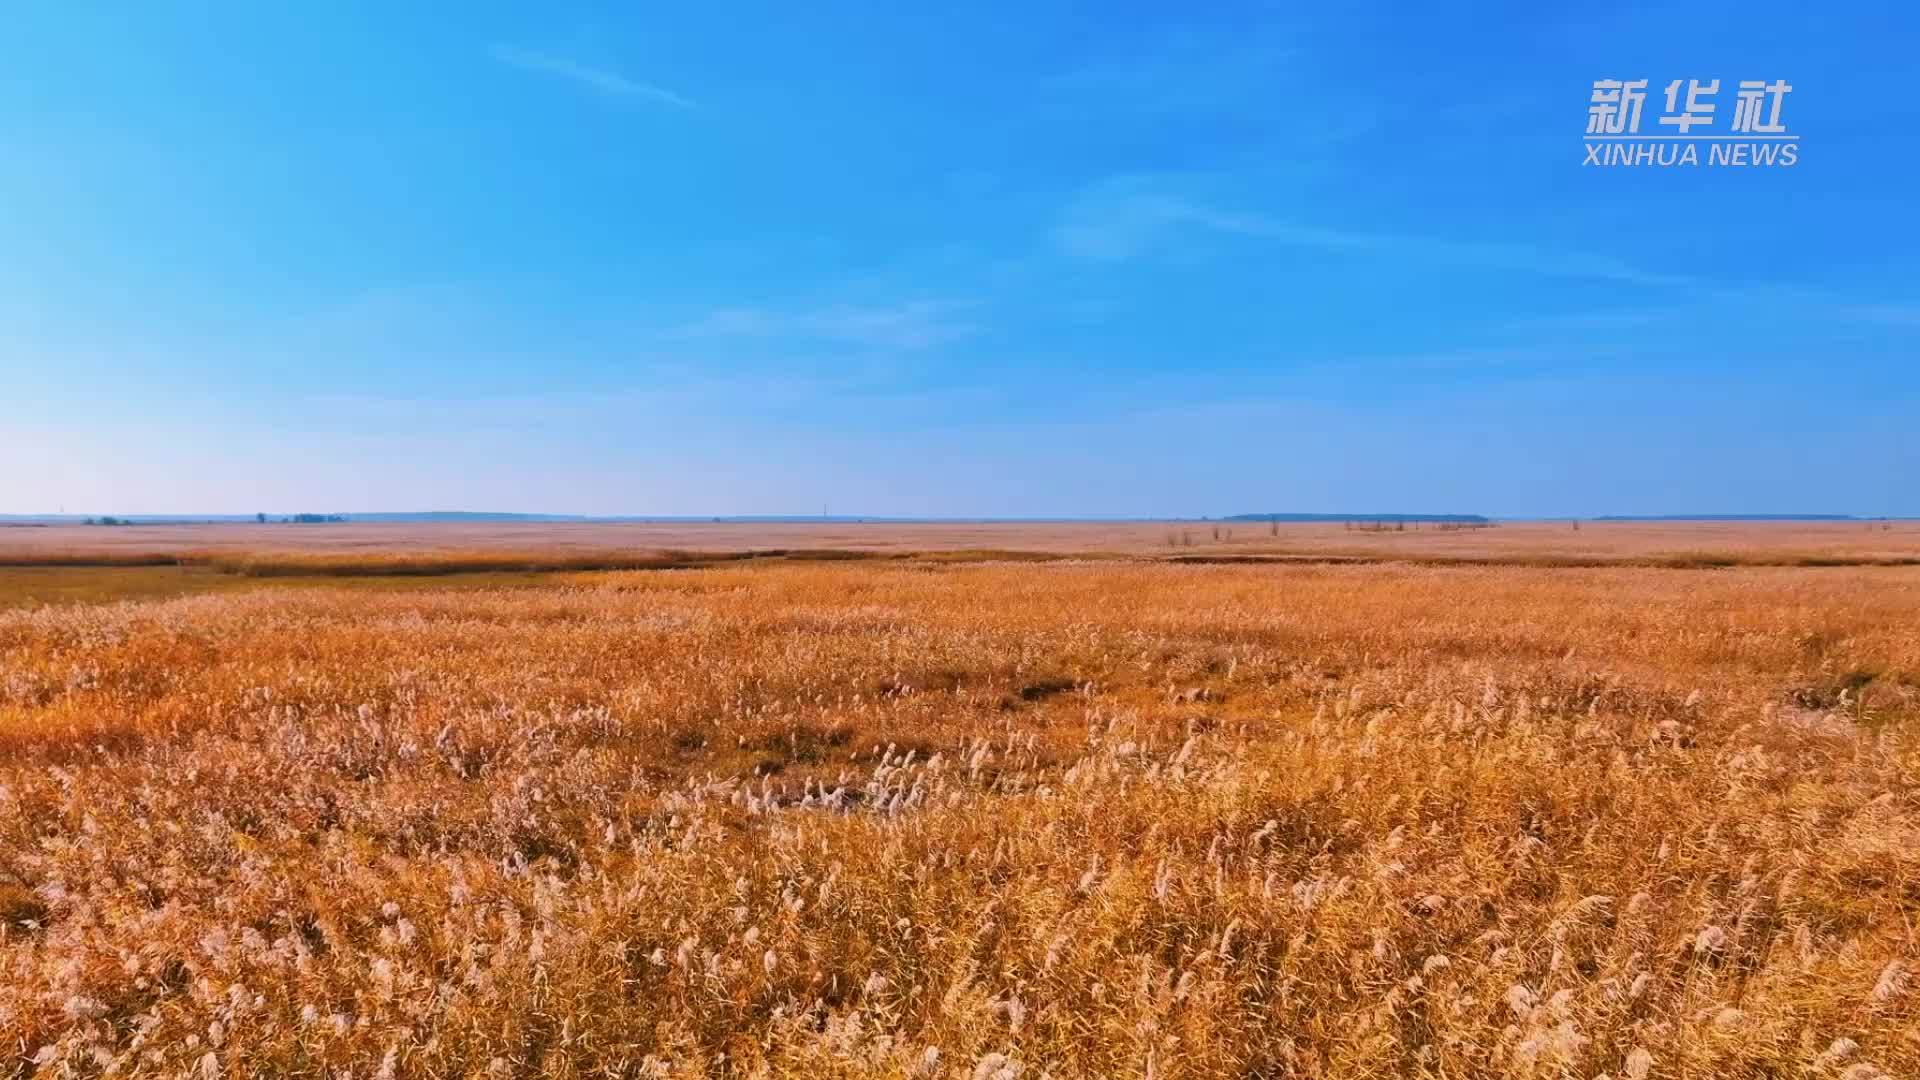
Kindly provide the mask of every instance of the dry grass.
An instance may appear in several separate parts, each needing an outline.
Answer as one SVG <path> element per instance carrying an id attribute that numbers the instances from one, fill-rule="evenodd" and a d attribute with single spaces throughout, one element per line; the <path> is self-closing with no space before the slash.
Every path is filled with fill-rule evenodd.
<path id="1" fill-rule="evenodd" d="M 931 553 L 1035 553 L 1165 558 L 1202 556 L 1388 559 L 1574 565 L 1598 563 L 1792 565 L 1826 562 L 1920 564 L 1920 521 L 1894 522 L 1587 522 L 1576 531 L 1568 523 L 1510 523 L 1487 529 L 1346 530 L 1340 525 L 1182 522 L 864 523 L 481 523 L 61 527 L 0 529 L 0 566 L 52 560 L 259 560 L 314 556 L 368 561 L 491 559 L 557 565 L 574 558 L 581 568 L 675 555 L 819 550 L 921 556 Z"/>
<path id="2" fill-rule="evenodd" d="M 818 562 L 544 576 L 512 588 L 454 587 L 456 580 L 242 582 L 205 595 L 0 611 L 0 1075 L 1105 1077 L 1390 1076 L 1900 1076 L 1920 1073 L 1920 753 L 1920 570 L 1897 568 L 1686 570 Z"/>

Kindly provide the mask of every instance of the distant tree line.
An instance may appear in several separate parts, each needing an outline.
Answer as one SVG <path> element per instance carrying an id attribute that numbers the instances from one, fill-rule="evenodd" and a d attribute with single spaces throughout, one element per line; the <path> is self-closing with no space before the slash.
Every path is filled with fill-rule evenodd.
<path id="1" fill-rule="evenodd" d="M 339 514 L 301 513 L 284 516 L 275 519 L 264 513 L 256 513 L 255 518 L 257 523 L 313 524 L 334 523 L 343 523 L 347 521 L 347 516 Z M 83 524 L 90 526 L 121 526 L 138 524 L 133 519 L 111 516 L 85 517 Z"/>
<path id="2" fill-rule="evenodd" d="M 344 515 L 336 514 L 300 513 L 286 516 L 278 519 L 279 523 L 299 524 L 343 523 L 347 520 Z M 256 521 L 263 524 L 269 523 L 271 519 L 264 513 L 256 513 Z"/>

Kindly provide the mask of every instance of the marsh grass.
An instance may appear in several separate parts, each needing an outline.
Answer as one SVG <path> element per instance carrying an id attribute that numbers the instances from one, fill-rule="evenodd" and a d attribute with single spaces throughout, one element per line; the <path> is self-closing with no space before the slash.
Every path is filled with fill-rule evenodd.
<path id="1" fill-rule="evenodd" d="M 1912 731 L 1920 712 L 1920 572 L 1899 568 L 1672 570 L 1356 565 L 945 564 L 871 558 L 853 562 L 748 561 L 685 570 L 538 574 L 503 588 L 438 578 L 209 578 L 240 585 L 192 595 L 0 611 L 0 1075 L 33 1076 L 1622 1077 L 1905 1076 L 1919 1071 L 1920 766 Z"/>

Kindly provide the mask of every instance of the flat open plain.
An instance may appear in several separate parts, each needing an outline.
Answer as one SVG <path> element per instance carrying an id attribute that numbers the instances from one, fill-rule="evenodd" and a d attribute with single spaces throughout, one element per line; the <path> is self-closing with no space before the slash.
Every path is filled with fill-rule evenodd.
<path id="1" fill-rule="evenodd" d="M 1920 1075 L 1920 572 L 1915 525 L 1530 525 L 1461 532 L 1348 533 L 1346 529 L 1188 523 L 1142 525 L 237 526 L 0 530 L 0 577 L 0 1076 L 1583 1077 L 1866 1077 Z M 567 565 L 569 554 L 805 550 L 909 557 L 662 561 L 673 569 L 468 569 L 478 551 Z M 1362 555 L 1359 563 L 1178 563 L 1187 556 Z M 226 555 L 134 567 L 61 560 L 215 551 Z M 993 551 L 1096 556 L 1023 562 Z"/>
<path id="2" fill-rule="evenodd" d="M 1352 556 L 1370 559 L 1593 560 L 1682 559 L 1708 555 L 1732 559 L 1788 562 L 1805 559 L 1884 560 L 1920 559 L 1920 522 L 1580 522 L 1522 522 L 1477 529 L 1444 529 L 1429 525 L 1374 531 L 1329 524 L 1172 521 L 1162 522 L 806 523 L 434 523 L 271 525 L 242 524 L 28 527 L 0 528 L 0 562 L 51 556 L 214 552 L 307 553 L 339 556 L 471 552 L 583 555 L 669 551 L 838 550 L 885 553 L 984 551 L 1147 556 Z"/>

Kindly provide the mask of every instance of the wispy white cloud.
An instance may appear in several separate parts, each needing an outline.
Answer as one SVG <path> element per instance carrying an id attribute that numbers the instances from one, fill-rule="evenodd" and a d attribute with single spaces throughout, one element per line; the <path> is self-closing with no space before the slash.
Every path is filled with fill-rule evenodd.
<path id="1" fill-rule="evenodd" d="M 1224 210 L 1154 183 L 1151 178 L 1118 177 L 1092 186 L 1069 205 L 1054 229 L 1053 240 L 1062 251 L 1077 258 L 1112 261 L 1132 258 L 1176 240 L 1182 233 L 1197 231 L 1245 237 L 1295 247 L 1494 270 L 1611 281 L 1652 286 L 1693 286 L 1703 284 L 1694 278 L 1644 270 L 1608 256 L 1504 243 L 1457 241 L 1428 237 L 1359 231 L 1300 224 L 1261 214 Z"/>
<path id="2" fill-rule="evenodd" d="M 1224 121 L 1226 141 L 1212 147 L 1230 152 L 1241 164 L 1280 175 L 1297 176 L 1329 172 L 1339 151 L 1390 121 L 1399 103 L 1376 99 L 1345 70 L 1326 64 L 1327 42 L 1302 12 L 1265 11 L 1247 22 L 1185 27 L 1105 47 L 1071 50 L 1072 66 L 1037 81 L 1033 89 L 1032 108 L 1058 110 L 1058 119 L 1099 131 L 1134 131 L 1139 138 L 1179 140 L 1185 123 Z M 1252 115 L 1260 118 L 1261 137 L 1237 139 L 1229 133 Z"/>
<path id="3" fill-rule="evenodd" d="M 973 305 L 952 300 L 921 300 L 881 306 L 835 305 L 811 310 L 795 311 L 735 307 L 717 309 L 674 332 L 673 336 L 689 338 L 782 338 L 843 343 L 888 350 L 921 350 L 950 343 L 975 334 L 979 328 L 960 314 Z"/>
<path id="4" fill-rule="evenodd" d="M 492 57 L 500 63 L 522 70 L 561 78 L 610 96 L 651 101 L 680 108 L 695 108 L 695 102 L 669 89 L 630 78 L 620 73 L 583 64 L 568 58 L 548 53 L 506 45 L 495 45 L 489 50 Z"/>
<path id="5" fill-rule="evenodd" d="M 1920 303 L 1896 304 L 1883 304 L 1858 305 L 1849 310 L 1849 314 L 1856 320 L 1885 326 L 1920 327 Z"/>
<path id="6" fill-rule="evenodd" d="M 1497 327 L 1503 332 L 1529 335 L 1587 330 L 1620 331 L 1659 326 L 1666 337 L 1678 330 L 1726 326 L 1769 327 L 1777 334 L 1782 328 L 1805 328 L 1819 333 L 1838 327 L 1876 327 L 1896 332 L 1920 327 L 1920 302 L 1863 303 L 1848 293 L 1811 287 L 1762 283 L 1706 286 L 1691 290 L 1665 306 L 1585 310 L 1507 320 Z"/>
<path id="7" fill-rule="evenodd" d="M 1209 34 L 1185 34 L 1168 39 L 1158 38 L 1142 51 L 1097 56 L 1042 81 L 1041 90 L 1096 101 L 1103 109 L 1159 113 L 1240 106 L 1259 97 L 1275 78 L 1285 76 L 1299 67 L 1304 51 L 1289 38 L 1256 34 L 1251 37 Z"/>

